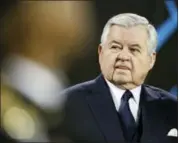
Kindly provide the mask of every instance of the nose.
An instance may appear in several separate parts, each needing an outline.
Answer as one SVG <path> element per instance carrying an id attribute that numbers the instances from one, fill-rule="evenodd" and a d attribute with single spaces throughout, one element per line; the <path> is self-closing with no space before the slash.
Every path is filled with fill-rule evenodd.
<path id="1" fill-rule="evenodd" d="M 130 56 L 128 52 L 129 51 L 124 48 L 118 53 L 117 58 L 118 60 L 125 61 L 129 61 L 130 60 Z"/>

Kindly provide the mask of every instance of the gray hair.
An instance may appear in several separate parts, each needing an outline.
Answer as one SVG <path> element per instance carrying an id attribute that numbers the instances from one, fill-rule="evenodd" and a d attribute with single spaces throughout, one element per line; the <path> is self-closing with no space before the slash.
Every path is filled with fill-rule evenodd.
<path id="1" fill-rule="evenodd" d="M 149 23 L 149 21 L 144 17 L 140 16 L 136 14 L 129 13 L 125 13 L 123 14 L 119 14 L 109 19 L 105 26 L 103 30 L 103 32 L 101 36 L 101 44 L 104 44 L 105 40 L 106 40 L 111 26 L 113 25 L 117 25 L 128 28 L 128 27 L 132 27 L 137 25 L 141 25 L 145 26 L 148 34 L 148 49 L 150 53 L 154 52 L 156 51 L 157 43 L 157 33 L 153 25 Z"/>

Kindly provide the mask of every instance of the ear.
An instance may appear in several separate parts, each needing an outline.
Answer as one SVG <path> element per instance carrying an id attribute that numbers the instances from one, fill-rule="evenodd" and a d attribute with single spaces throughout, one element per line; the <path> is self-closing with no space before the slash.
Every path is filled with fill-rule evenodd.
<path id="1" fill-rule="evenodd" d="M 98 55 L 100 55 L 102 51 L 102 47 L 100 43 L 98 47 Z"/>
<path id="2" fill-rule="evenodd" d="M 103 45 L 99 44 L 98 49 L 98 58 L 100 64 L 102 51 L 102 46 Z"/>
<path id="3" fill-rule="evenodd" d="M 149 69 L 150 71 L 153 67 L 155 63 L 156 59 L 156 52 L 153 52 L 150 57 L 151 57 L 150 63 L 150 67 Z"/>

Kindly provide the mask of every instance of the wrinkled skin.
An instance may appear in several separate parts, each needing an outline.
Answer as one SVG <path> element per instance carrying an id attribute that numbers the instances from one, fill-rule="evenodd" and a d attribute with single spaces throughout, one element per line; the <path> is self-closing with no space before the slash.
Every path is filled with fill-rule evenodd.
<path id="1" fill-rule="evenodd" d="M 156 53 L 155 52 L 151 53 L 149 53 L 148 45 L 147 40 L 148 40 L 148 36 L 147 31 L 144 26 L 140 25 L 128 28 L 125 28 L 117 25 L 113 25 L 110 29 L 105 42 L 104 43 L 99 45 L 98 50 L 100 67 L 103 75 L 108 80 L 117 86 L 123 89 L 131 89 L 136 87 L 142 84 L 144 81 L 149 71 L 153 68 L 155 61 L 156 57 Z"/>

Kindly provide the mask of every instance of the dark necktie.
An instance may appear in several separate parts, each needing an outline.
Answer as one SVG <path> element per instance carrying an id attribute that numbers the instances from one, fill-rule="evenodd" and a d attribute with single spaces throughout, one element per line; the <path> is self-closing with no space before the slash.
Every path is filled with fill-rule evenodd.
<path id="1" fill-rule="evenodd" d="M 132 114 L 129 107 L 129 102 L 128 102 L 131 97 L 132 97 L 132 94 L 128 89 L 124 94 L 121 99 L 121 105 L 118 112 L 119 112 L 119 116 L 121 123 L 124 134 L 125 137 L 127 141 L 131 141 L 133 138 L 134 134 L 136 130 L 137 125 L 136 124 Z"/>

